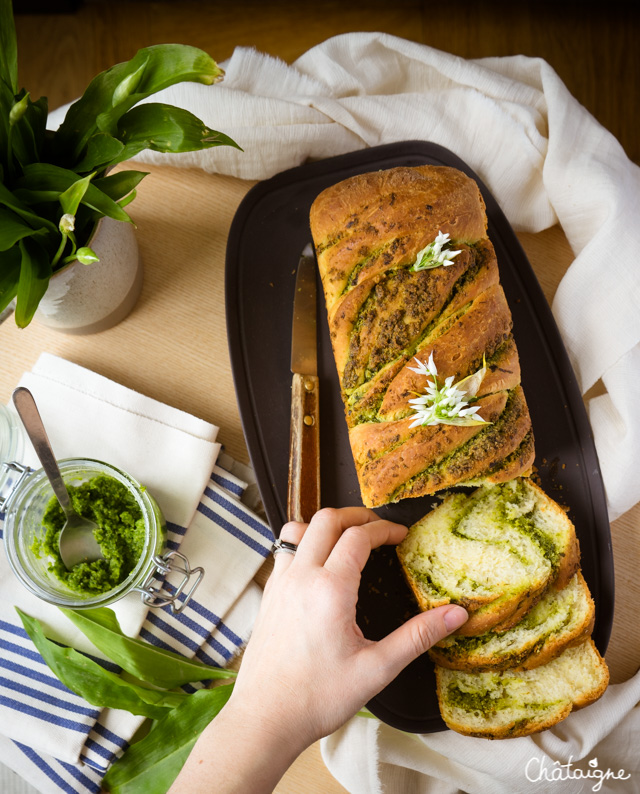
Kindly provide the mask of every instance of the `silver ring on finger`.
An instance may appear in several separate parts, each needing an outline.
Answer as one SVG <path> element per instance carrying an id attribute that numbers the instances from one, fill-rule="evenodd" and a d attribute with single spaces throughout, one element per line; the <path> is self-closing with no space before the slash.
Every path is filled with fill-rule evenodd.
<path id="1" fill-rule="evenodd" d="M 297 544 L 290 543 L 282 540 L 279 537 L 274 543 L 271 550 L 274 556 L 281 552 L 284 553 L 295 555 L 297 548 Z"/>

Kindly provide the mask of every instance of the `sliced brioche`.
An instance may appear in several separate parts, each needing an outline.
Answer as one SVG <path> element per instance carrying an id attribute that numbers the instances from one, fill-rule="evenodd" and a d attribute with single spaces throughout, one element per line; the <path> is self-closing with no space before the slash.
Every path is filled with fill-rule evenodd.
<path id="1" fill-rule="evenodd" d="M 451 493 L 441 504 L 410 528 L 406 538 L 396 549 L 403 571 L 421 609 L 426 610 L 443 604 L 454 603 L 464 606 L 469 611 L 469 619 L 457 632 L 462 635 L 477 635 L 497 626 L 503 631 L 516 623 L 537 601 L 552 583 L 562 589 L 579 568 L 579 549 L 573 525 L 564 511 L 528 478 L 518 478 L 502 484 L 481 487 L 470 494 Z"/>
<path id="2" fill-rule="evenodd" d="M 590 636 L 594 621 L 594 603 L 582 574 L 578 572 L 563 589 L 549 588 L 539 602 L 512 628 L 499 632 L 492 630 L 473 637 L 451 635 L 440 642 L 429 651 L 430 656 L 437 664 L 451 669 L 480 671 L 485 670 L 502 670 L 508 668 L 532 669 L 550 661 L 570 646 L 582 643 Z"/>
<path id="3" fill-rule="evenodd" d="M 530 670 L 507 670 L 499 672 L 472 672 L 452 670 L 436 666 L 437 693 L 442 716 L 449 728 L 465 735 L 497 739 L 524 736 L 547 729 L 566 717 L 571 711 L 591 704 L 601 696 L 608 685 L 609 675 L 606 664 L 598 652 L 592 640 L 588 639 L 584 643 L 567 649 L 559 656 L 546 664 Z"/>

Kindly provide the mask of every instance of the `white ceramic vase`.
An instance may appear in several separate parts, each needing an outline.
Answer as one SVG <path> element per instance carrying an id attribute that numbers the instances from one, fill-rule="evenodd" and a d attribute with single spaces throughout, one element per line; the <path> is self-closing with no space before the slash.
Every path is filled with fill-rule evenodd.
<path id="1" fill-rule="evenodd" d="M 131 312 L 139 297 L 142 288 L 143 272 L 133 225 L 103 216 L 98 223 L 87 244 L 99 256 L 99 261 L 86 266 L 76 260 L 55 274 L 51 279 L 46 293 L 40 302 L 34 318 L 40 324 L 71 334 L 88 334 L 105 330 L 119 323 Z"/>

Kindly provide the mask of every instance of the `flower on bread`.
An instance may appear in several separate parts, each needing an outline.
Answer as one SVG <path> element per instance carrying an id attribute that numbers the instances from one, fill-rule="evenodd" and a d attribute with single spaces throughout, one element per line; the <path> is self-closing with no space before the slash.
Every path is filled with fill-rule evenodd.
<path id="1" fill-rule="evenodd" d="M 422 270 L 435 268 L 441 266 L 449 266 L 453 264 L 453 260 L 462 250 L 453 251 L 444 247 L 450 245 L 450 234 L 439 231 L 434 241 L 430 243 L 416 254 L 416 260 L 412 267 L 415 272 Z"/>
<path id="2" fill-rule="evenodd" d="M 475 401 L 477 393 L 487 371 L 486 362 L 483 356 L 483 365 L 479 370 L 453 385 L 453 376 L 447 377 L 442 385 L 438 381 L 436 368 L 432 351 L 426 364 L 415 357 L 416 367 L 408 368 L 428 378 L 425 393 L 409 400 L 416 416 L 410 426 L 445 424 L 463 426 L 491 424 L 476 414 L 481 406 L 471 406 L 470 402 Z"/>

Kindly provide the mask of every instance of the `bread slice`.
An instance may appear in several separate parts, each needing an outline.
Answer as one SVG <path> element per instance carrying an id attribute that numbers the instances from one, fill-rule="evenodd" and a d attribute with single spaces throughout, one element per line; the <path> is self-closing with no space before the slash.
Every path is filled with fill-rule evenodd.
<path id="1" fill-rule="evenodd" d="M 498 632 L 492 630 L 474 637 L 450 635 L 428 651 L 431 657 L 438 665 L 452 669 L 480 671 L 487 670 L 502 670 L 507 668 L 532 669 L 550 661 L 570 646 L 581 644 L 589 637 L 593 628 L 595 611 L 594 603 L 582 574 L 578 571 L 564 589 L 549 588 L 539 602 L 512 628 Z"/>
<path id="2" fill-rule="evenodd" d="M 453 603 L 466 607 L 470 618 L 457 632 L 462 635 L 478 635 L 494 627 L 504 630 L 514 625 L 536 603 L 551 584 L 562 589 L 578 570 L 580 553 L 574 527 L 565 511 L 527 477 L 496 485 L 483 486 L 471 493 L 453 493 L 411 528 L 396 550 L 405 576 L 422 611 L 444 604 Z"/>
<path id="3" fill-rule="evenodd" d="M 387 169 L 353 176 L 323 190 L 310 207 L 310 224 L 327 308 L 329 329 L 351 445 L 363 502 L 368 508 L 435 493 L 457 485 L 495 483 L 530 473 L 536 453 L 530 417 L 520 379 L 520 365 L 512 331 L 512 317 L 500 280 L 496 253 L 487 235 L 487 218 L 483 198 L 476 182 L 455 167 L 424 165 Z M 409 400 L 425 393 L 429 379 L 415 370 L 417 361 L 425 365 L 432 355 L 440 385 L 450 377 L 455 384 L 486 365 L 487 372 L 475 396 L 479 415 L 487 424 L 424 424 L 411 427 L 417 415 Z M 426 246 L 432 245 L 440 233 L 451 236 L 446 244 L 454 257 L 447 265 L 424 269 L 418 266 Z"/>
<path id="4" fill-rule="evenodd" d="M 550 728 L 568 715 L 571 711 L 591 704 L 603 694 L 609 682 L 609 669 L 590 638 L 580 645 L 568 648 L 559 656 L 546 664 L 530 670 L 507 670 L 499 672 L 471 672 L 452 670 L 436 666 L 437 692 L 441 714 L 448 727 L 465 735 L 495 739 L 524 736 Z"/>

